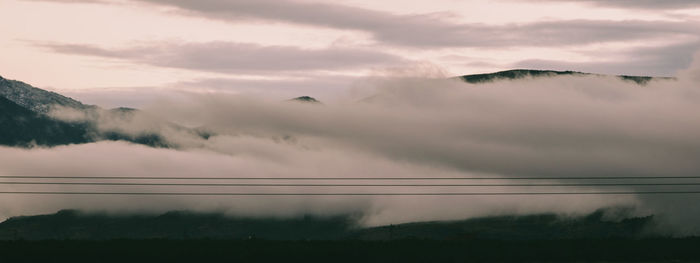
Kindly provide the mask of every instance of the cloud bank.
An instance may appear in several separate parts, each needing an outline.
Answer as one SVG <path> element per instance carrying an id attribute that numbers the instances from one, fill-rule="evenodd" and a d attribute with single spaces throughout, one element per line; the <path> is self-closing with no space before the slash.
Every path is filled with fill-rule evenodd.
<path id="1" fill-rule="evenodd" d="M 700 103 L 697 64 L 673 80 L 653 81 L 643 86 L 613 77 L 578 75 L 503 81 L 475 85 L 444 78 L 371 78 L 358 85 L 345 101 L 320 105 L 273 100 L 248 95 L 198 94 L 162 102 L 144 108 L 144 118 L 113 119 L 101 117 L 107 129 L 119 128 L 130 133 L 157 132 L 179 147 L 172 149 L 158 149 L 118 142 L 107 142 L 42 149 L 0 148 L 0 173 L 33 175 L 168 176 L 206 177 L 223 176 L 251 177 L 529 177 L 650 176 L 695 176 L 700 173 L 700 118 L 697 114 Z M 697 233 L 700 210 L 694 204 L 700 199 L 698 195 L 487 196 L 349 197 L 338 196 L 276 197 L 187 197 L 69 196 L 51 197 L 7 195 L 0 202 L 3 216 L 51 211 L 67 207 L 111 211 L 158 211 L 174 209 L 220 210 L 239 215 L 272 215 L 362 213 L 367 225 L 422 220 L 451 219 L 498 214 L 552 212 L 569 214 L 584 213 L 606 206 L 635 206 L 639 214 L 658 214 L 674 230 Z M 695 190 L 696 186 L 548 187 L 360 187 L 320 188 L 306 187 L 238 188 L 225 187 L 203 188 L 118 186 L 117 191 L 306 192 L 466 192 Z M 205 129 L 214 135 L 205 140 L 185 130 L 156 125 L 148 117 L 187 127 Z M 114 190 L 115 186 L 100 188 L 81 186 L 43 186 L 42 190 Z M 3 185 L 1 189 L 17 191 L 34 189 L 38 186 Z"/>

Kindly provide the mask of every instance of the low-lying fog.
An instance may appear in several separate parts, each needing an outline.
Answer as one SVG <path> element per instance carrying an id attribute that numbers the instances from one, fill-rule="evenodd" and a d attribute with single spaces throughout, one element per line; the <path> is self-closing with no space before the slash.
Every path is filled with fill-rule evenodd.
<path id="1" fill-rule="evenodd" d="M 106 112 L 96 118 L 101 129 L 120 130 L 131 134 L 158 133 L 176 148 L 155 148 L 123 142 L 109 142 L 31 149 L 0 147 L 0 175 L 90 176 L 223 177 L 570 177 L 611 176 L 699 176 L 700 169 L 700 64 L 679 74 L 678 79 L 652 81 L 644 85 L 607 76 L 581 75 L 506 80 L 481 84 L 468 84 L 455 79 L 427 77 L 373 78 L 363 82 L 341 100 L 320 104 L 274 100 L 250 95 L 196 94 L 160 101 L 127 118 Z M 370 225 L 429 220 L 459 219 L 484 215 L 551 212 L 573 215 L 587 213 L 602 207 L 619 206 L 635 207 L 634 215 L 657 214 L 672 230 L 697 232 L 700 226 L 700 195 L 562 195 L 516 196 L 183 196 L 3 195 L 0 199 L 0 217 L 53 212 L 66 208 L 114 212 L 160 212 L 168 210 L 214 210 L 243 216 L 285 216 L 303 214 L 362 214 L 364 223 Z M 287 187 L 71 186 L 1 185 L 1 191 L 228 192 L 381 193 L 404 192 L 553 192 L 679 190 L 694 191 L 698 186 L 514 187 Z M 522 180 L 490 180 L 486 181 L 371 181 L 315 181 L 306 183 L 529 183 Z M 64 109 L 52 113 L 58 118 L 81 120 L 80 114 Z M 188 129 L 181 129 L 172 123 L 213 133 L 207 140 Z M 577 180 L 548 180 L 535 183 L 585 182 Z M 643 182 L 669 182 L 673 180 L 644 180 Z M 273 181 L 277 183 L 300 183 L 296 181 Z M 204 183 L 232 182 L 211 180 Z"/>

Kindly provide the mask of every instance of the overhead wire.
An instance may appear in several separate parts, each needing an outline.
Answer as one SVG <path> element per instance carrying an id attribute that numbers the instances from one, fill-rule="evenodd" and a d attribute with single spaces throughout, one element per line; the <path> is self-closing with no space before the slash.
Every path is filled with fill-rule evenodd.
<path id="1" fill-rule="evenodd" d="M 614 176 L 560 177 L 205 177 L 143 176 L 83 176 L 45 175 L 0 175 L 0 185 L 29 185 L 100 186 L 164 186 L 187 187 L 389 187 L 393 188 L 402 187 L 649 187 L 678 186 L 699 186 L 700 182 L 682 182 L 666 180 L 677 180 L 700 179 L 700 176 Z M 124 195 L 203 196 L 480 196 L 551 195 L 650 195 L 673 194 L 700 194 L 700 190 L 680 190 L 642 190 L 576 191 L 557 192 L 537 191 L 510 191 L 490 192 L 468 191 L 444 192 L 394 192 L 390 191 L 372 192 L 343 191 L 339 192 L 190 192 L 125 191 L 41 191 L 0 191 L 0 194 L 51 195 Z M 512 180 L 555 181 L 564 180 L 577 180 L 581 181 L 600 180 L 608 182 L 541 183 L 429 183 L 434 180 L 466 180 L 490 180 L 495 181 Z M 287 180 L 322 181 L 330 180 L 335 181 L 426 181 L 422 183 L 279 183 Z M 173 181 L 182 180 L 192 181 L 197 180 L 244 180 L 253 182 L 238 183 L 210 182 L 212 183 L 194 182 L 144 182 L 140 180 L 169 180 Z M 662 182 L 646 181 L 642 183 L 629 180 L 665 180 Z M 254 182 L 259 180 L 278 181 L 271 183 Z M 7 179 L 14 180 L 22 179 L 24 181 L 7 181 Z M 625 182 L 610 182 L 610 180 L 617 180 Z M 123 180 L 118 182 L 110 180 Z"/>

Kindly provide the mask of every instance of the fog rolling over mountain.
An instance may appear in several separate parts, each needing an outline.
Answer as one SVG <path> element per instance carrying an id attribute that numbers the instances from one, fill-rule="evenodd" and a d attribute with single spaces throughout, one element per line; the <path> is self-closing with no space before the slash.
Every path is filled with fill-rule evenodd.
<path id="1" fill-rule="evenodd" d="M 87 105 L 75 100 L 56 93 L 40 89 L 19 81 L 0 78 L 0 106 L 3 110 L 0 114 L 0 145 L 29 147 L 36 146 L 50 146 L 87 143 L 104 140 L 122 140 L 159 147 L 173 147 L 159 135 L 153 132 L 141 131 L 132 134 L 128 134 L 117 126 L 120 120 L 134 122 L 135 109 L 119 108 L 108 110 L 92 105 Z M 175 130 L 180 127 L 153 119 L 154 125 L 172 126 Z M 105 127 L 105 122 L 97 121 L 108 119 L 110 124 Z"/>
<path id="2" fill-rule="evenodd" d="M 585 177 L 613 177 L 697 176 L 700 171 L 700 119 L 697 115 L 700 99 L 696 65 L 673 79 L 640 79 L 588 74 L 519 74 L 518 78 L 485 76 L 489 80 L 472 83 L 446 76 L 374 77 L 360 83 L 343 101 L 316 103 L 271 100 L 247 94 L 193 94 L 152 104 L 137 111 L 86 111 L 78 107 L 57 107 L 40 117 L 70 125 L 87 123 L 99 136 L 86 143 L 31 148 L 0 147 L 0 175 L 69 176 L 186 177 L 192 178 L 217 177 L 267 178 L 271 177 L 362 178 L 407 177 L 444 178 L 487 177 L 496 179 L 475 182 L 492 186 L 456 186 L 471 183 L 460 180 L 425 181 L 435 186 L 251 186 L 135 185 L 133 180 L 123 179 L 110 181 L 124 185 L 0 185 L 2 191 L 155 193 L 160 192 L 231 193 L 390 194 L 405 193 L 602 192 L 697 191 L 697 179 L 655 180 L 641 179 L 632 183 L 675 183 L 667 186 L 629 185 L 629 181 L 574 179 Z M 48 213 L 67 208 L 112 213 L 166 212 L 172 210 L 215 211 L 237 216 L 291 217 L 301 215 L 330 216 L 348 214 L 363 215 L 358 221 L 362 227 L 431 220 L 452 220 L 483 216 L 552 213 L 571 216 L 588 214 L 605 207 L 617 206 L 634 207 L 629 217 L 655 216 L 664 232 L 682 235 L 698 233 L 700 210 L 695 204 L 700 198 L 697 194 L 640 195 L 630 194 L 540 195 L 461 195 L 250 196 L 20 195 L 7 193 L 0 201 L 0 213 L 3 217 Z M 537 181 L 551 186 L 505 186 L 520 183 L 527 177 L 548 177 L 554 179 Z M 133 140 L 148 133 L 167 143 L 168 148 Z M 102 141 L 110 131 L 117 131 L 129 140 Z M 621 185 L 594 185 L 590 183 L 617 183 Z M 257 183 L 253 179 L 236 183 Z M 277 181 L 271 183 L 288 184 L 295 182 Z M 375 183 L 398 183 L 392 180 Z M 211 181 L 193 180 L 197 184 Z M 174 180 L 157 182 L 180 183 Z"/>

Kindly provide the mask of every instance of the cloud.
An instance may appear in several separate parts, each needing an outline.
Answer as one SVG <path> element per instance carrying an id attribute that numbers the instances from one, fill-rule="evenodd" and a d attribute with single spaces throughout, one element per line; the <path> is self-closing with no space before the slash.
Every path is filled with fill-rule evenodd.
<path id="1" fill-rule="evenodd" d="M 695 8 L 700 7 L 700 3 L 698 1 L 690 0 L 668 0 L 664 1 L 648 0 L 526 0 L 524 1 L 537 2 L 569 2 L 591 4 L 601 6 L 613 7 L 629 9 L 649 9 L 653 10 L 664 9 L 676 9 Z"/>
<path id="2" fill-rule="evenodd" d="M 694 139 L 695 124 L 682 121 L 690 118 L 696 103 L 685 95 L 696 93 L 693 89 L 660 89 L 641 90 L 636 84 L 624 82 L 612 77 L 561 77 L 518 83 L 498 83 L 472 87 L 461 82 L 413 79 L 381 83 L 382 89 L 373 97 L 363 100 L 365 104 L 334 106 L 328 105 L 323 108 L 290 106 L 285 104 L 255 102 L 245 98 L 222 99 L 205 96 L 202 102 L 177 102 L 178 107 L 149 108 L 150 112 L 180 122 L 197 123 L 224 134 L 243 134 L 273 137 L 292 136 L 306 138 L 310 143 L 362 150 L 404 161 L 436 164 L 456 169 L 502 174 L 590 176 L 596 174 L 660 175 L 668 173 L 690 175 L 696 172 L 692 159 L 693 151 L 686 139 Z M 559 107 L 567 107 L 552 114 L 545 113 Z M 659 147 L 663 148 L 661 157 L 654 154 Z M 665 104 L 670 100 L 676 100 L 673 107 Z M 505 94 L 527 94 L 523 97 Z M 669 132 L 677 136 L 667 137 Z M 676 134 L 682 126 L 684 131 Z"/>
<path id="3" fill-rule="evenodd" d="M 633 20 L 625 21 L 595 20 L 570 20 L 494 25 L 475 23 L 466 24 L 452 21 L 453 14 L 445 13 L 413 14 L 399 14 L 332 3 L 292 1 L 254 0 L 239 0 L 235 1 L 219 0 L 196 1 L 178 0 L 136 0 L 139 2 L 176 8 L 182 14 L 237 23 L 243 21 L 271 21 L 347 30 L 357 30 L 370 33 L 379 43 L 405 47 L 428 48 L 460 47 L 551 46 L 581 45 L 605 42 L 635 40 L 659 37 L 696 36 L 700 33 L 696 22 L 680 22 Z M 644 1 L 650 5 L 652 1 Z"/>
<path id="4" fill-rule="evenodd" d="M 254 19 L 278 21 L 342 29 L 360 30 L 372 33 L 378 41 L 399 45 L 419 47 L 457 47 L 512 46 L 543 46 L 574 45 L 611 41 L 629 40 L 657 36 L 679 34 L 695 34 L 699 32 L 696 24 L 658 21 L 612 21 L 580 20 L 540 22 L 526 24 L 506 25 L 460 24 L 445 19 L 445 14 L 397 15 L 385 12 L 335 4 L 286 1 L 235 1 L 213 0 L 208 1 L 160 0 L 142 0 L 145 2 L 176 7 L 204 17 L 235 21 Z"/>
<path id="5" fill-rule="evenodd" d="M 109 108 L 123 107 L 140 108 L 157 102 L 166 98 L 188 96 L 193 93 L 254 94 L 258 97 L 273 101 L 282 101 L 301 96 L 311 96 L 326 102 L 338 101 L 347 96 L 352 87 L 365 78 L 351 76 L 316 74 L 309 75 L 286 78 L 258 79 L 223 78 L 205 78 L 166 84 L 161 86 L 127 87 L 104 87 L 91 89 L 63 91 L 62 94 L 78 99 L 84 103 Z"/>
<path id="6" fill-rule="evenodd" d="M 358 103 L 323 106 L 322 111 L 315 107 L 298 107 L 294 104 L 263 103 L 243 97 L 222 97 L 178 103 L 179 108 L 154 106 L 149 112 L 179 122 L 192 122 L 208 127 L 221 134 L 267 138 L 294 138 L 295 144 L 311 149 L 342 149 L 360 152 L 399 163 L 438 168 L 442 171 L 453 171 L 467 175 L 482 173 L 506 176 L 695 176 L 700 170 L 695 160 L 699 157 L 700 120 L 695 117 L 700 96 L 691 71 L 678 81 L 655 81 L 644 87 L 612 77 L 590 76 L 567 76 L 511 82 L 507 81 L 480 85 L 469 85 L 457 81 L 413 78 L 379 79 L 365 83 L 373 96 Z M 688 223 L 700 216 L 700 210 L 682 204 L 698 198 L 694 196 L 643 196 L 637 206 L 670 216 L 670 221 Z M 629 187 L 633 190 L 649 190 L 643 187 Z M 687 228 L 697 228 L 697 224 L 687 224 Z"/>
<path id="7" fill-rule="evenodd" d="M 238 93 L 249 94 L 254 94 L 258 97 L 274 101 L 284 100 L 304 95 L 312 96 L 324 100 L 334 100 L 344 96 L 346 91 L 352 87 L 355 83 L 364 79 L 363 77 L 336 75 L 313 75 L 301 76 L 296 78 L 280 79 L 244 79 L 214 78 L 200 79 L 175 83 L 167 86 L 190 91 L 200 91 L 217 92 L 233 94 Z"/>
<path id="8" fill-rule="evenodd" d="M 94 105 L 108 109 L 122 107 L 139 108 L 145 105 L 151 104 L 165 97 L 177 95 L 178 91 L 174 89 L 169 89 L 158 87 L 101 87 L 101 88 L 78 90 L 67 90 L 60 93 L 76 99 L 82 102 L 90 105 Z"/>
<path id="9" fill-rule="evenodd" d="M 674 76 L 681 70 L 685 69 L 690 66 L 694 53 L 700 50 L 700 42 L 692 41 L 664 46 L 639 48 L 622 51 L 614 51 L 604 50 L 592 52 L 585 52 L 582 54 L 596 58 L 595 62 L 576 62 L 549 60 L 533 59 L 519 61 L 513 64 L 512 67 L 521 68 L 544 69 L 570 70 L 586 72 L 629 75 L 666 76 Z M 605 58 L 611 58 L 617 58 L 612 61 L 605 61 Z"/>
<path id="10" fill-rule="evenodd" d="M 369 9 L 325 1 L 300 1 L 244 0 L 231 1 L 219 0 L 196 1 L 174 0 L 129 0 L 114 3 L 126 4 L 133 8 L 162 10 L 168 14 L 224 21 L 232 24 L 269 23 L 283 27 L 300 26 L 364 32 L 369 39 L 354 40 L 367 44 L 363 46 L 331 46 L 319 49 L 308 49 L 290 46 L 264 46 L 253 44 L 226 42 L 196 43 L 148 43 L 138 46 L 119 48 L 107 48 L 87 44 L 49 43 L 38 44 L 55 52 L 120 59 L 162 67 L 181 68 L 223 73 L 276 73 L 282 71 L 365 69 L 406 63 L 409 57 L 423 57 L 430 53 L 449 52 L 463 54 L 475 51 L 464 48 L 473 48 L 485 54 L 496 54 L 506 49 L 511 55 L 504 59 L 509 63 L 515 60 L 524 60 L 523 54 L 529 50 L 539 55 L 519 64 L 547 67 L 551 66 L 572 67 L 576 66 L 553 61 L 552 50 L 575 54 L 577 48 L 599 47 L 604 49 L 630 42 L 648 44 L 663 48 L 659 41 L 697 41 L 700 31 L 697 20 L 688 19 L 651 20 L 641 15 L 638 19 L 614 20 L 596 19 L 543 19 L 531 22 L 501 23 L 488 24 L 458 22 L 454 13 L 440 13 L 397 14 L 390 11 Z M 631 74 L 668 75 L 687 64 L 688 56 L 676 61 L 669 60 L 680 56 L 639 59 L 631 55 L 617 61 L 589 63 L 575 67 L 586 71 Z M 592 1 L 585 2 L 603 5 L 628 6 L 635 8 L 670 8 L 692 6 L 690 1 Z M 504 63 L 489 66 L 482 62 L 467 61 L 451 65 L 497 69 L 503 69 Z M 610 60 L 619 55 L 603 55 L 600 60 Z"/>
<path id="11" fill-rule="evenodd" d="M 143 108 L 147 116 L 191 127 L 204 127 L 214 135 L 206 140 L 178 130 L 166 130 L 145 119 L 106 121 L 128 132 L 160 132 L 167 140 L 178 144 L 178 149 L 157 149 L 117 142 L 107 142 L 42 149 L 0 148 L 0 174 L 53 175 L 156 176 L 321 177 L 464 177 L 475 176 L 520 177 L 661 176 L 696 176 L 700 171 L 700 119 L 697 114 L 700 103 L 700 92 L 697 88 L 697 69 L 689 69 L 676 80 L 653 81 L 644 86 L 606 76 L 565 76 L 504 81 L 475 85 L 454 80 L 414 77 L 376 77 L 363 82 L 356 94 L 372 94 L 321 105 L 275 101 L 244 94 L 195 94 L 166 101 Z M 94 198 L 13 196 L 0 200 L 6 216 L 70 207 L 122 211 L 126 210 L 217 209 L 240 215 L 288 215 L 306 213 L 329 214 L 351 212 L 364 214 L 366 225 L 423 220 L 454 219 L 474 216 L 546 212 L 567 213 L 586 213 L 601 207 L 623 205 L 637 207 L 639 213 L 660 215 L 674 229 L 698 234 L 700 211 L 695 204 L 700 198 L 696 195 L 641 196 L 588 195 L 584 196 L 380 197 L 275 197 L 215 198 L 165 197 L 153 198 L 99 196 Z M 182 188 L 124 187 L 123 191 L 320 192 L 421 192 L 589 191 L 697 190 L 695 185 L 681 186 L 549 187 L 510 187 L 304 188 Z M 73 190 L 85 188 L 62 186 L 46 187 L 39 190 Z M 38 189 L 33 186 L 1 186 L 9 190 Z M 114 188 L 86 188 L 90 190 L 109 190 Z"/>
<path id="12" fill-rule="evenodd" d="M 204 71 L 229 73 L 234 72 L 306 71 L 315 70 L 330 70 L 364 68 L 374 66 L 402 62 L 401 58 L 383 52 L 359 48 L 345 47 L 331 47 L 323 49 L 307 49 L 289 46 L 265 46 L 254 44 L 226 42 L 209 42 L 207 43 L 156 43 L 133 47 L 117 49 L 111 49 L 82 44 L 40 43 L 35 45 L 60 53 L 102 57 L 106 58 L 124 60 L 156 66 Z"/>

